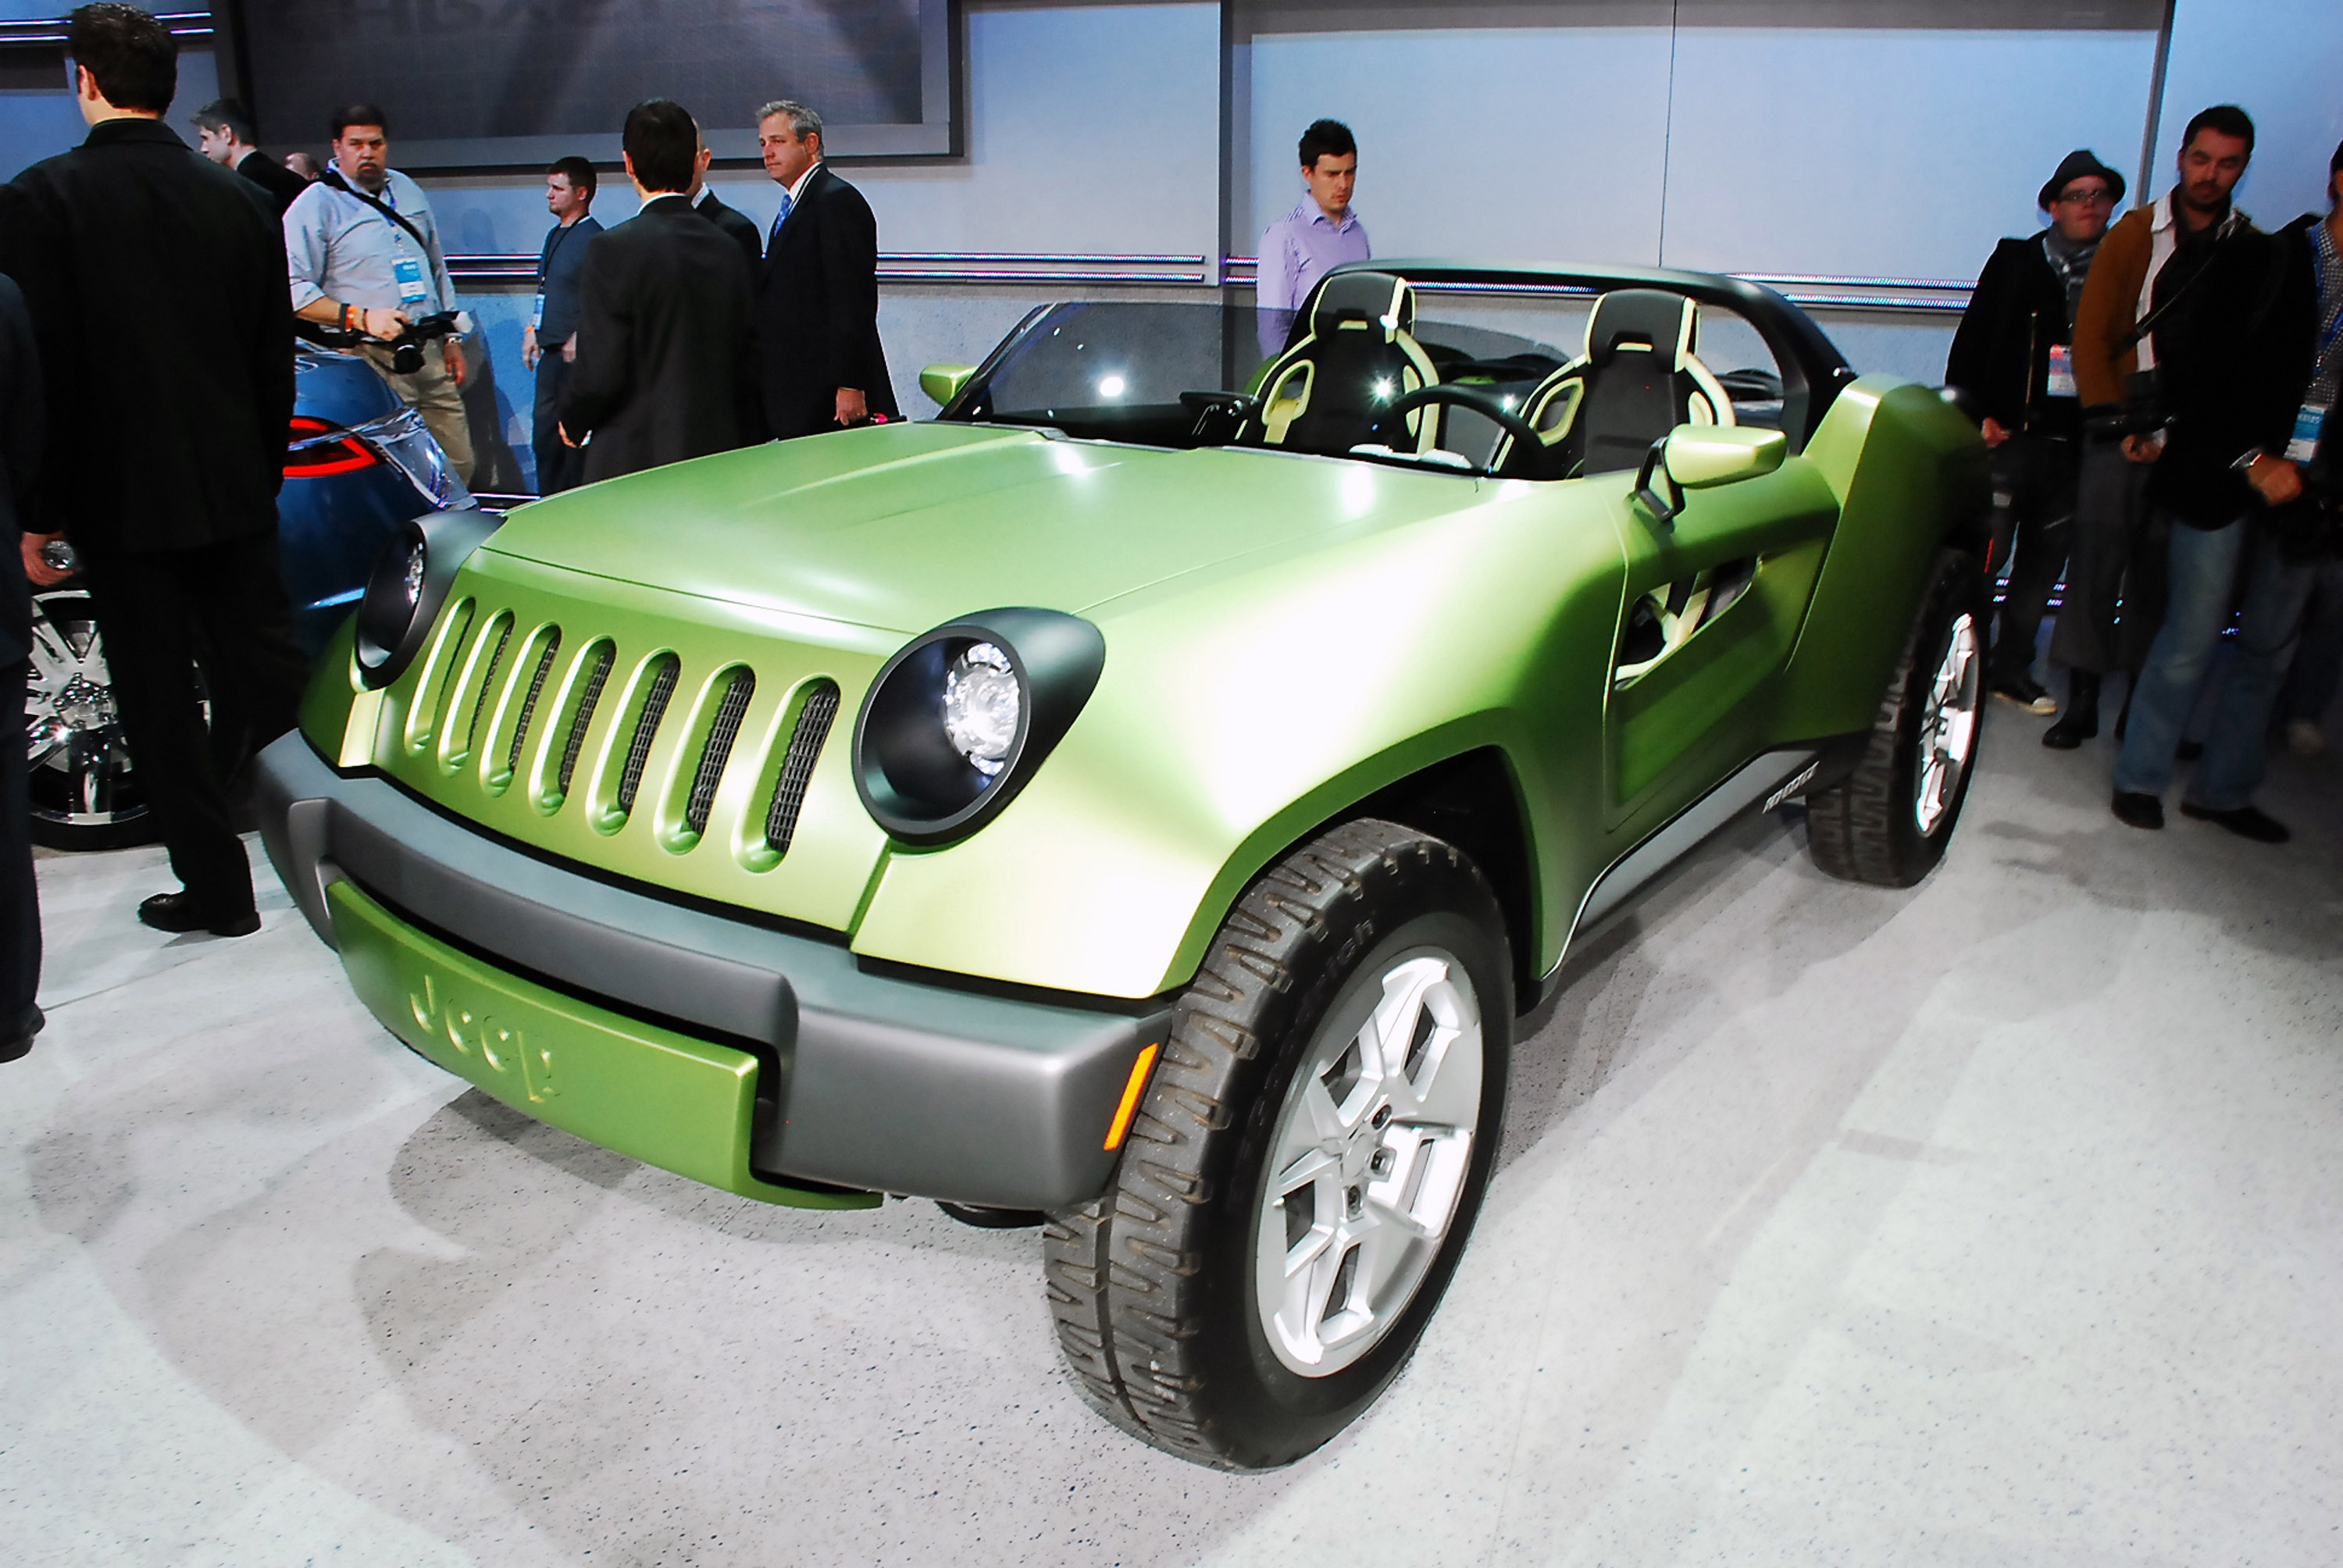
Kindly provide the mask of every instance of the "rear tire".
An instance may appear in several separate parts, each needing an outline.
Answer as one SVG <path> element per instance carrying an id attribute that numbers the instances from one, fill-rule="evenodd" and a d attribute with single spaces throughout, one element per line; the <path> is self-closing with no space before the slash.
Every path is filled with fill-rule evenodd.
<path id="1" fill-rule="evenodd" d="M 1336 828 L 1277 863 L 1238 901 L 1185 993 L 1106 1197 L 1051 1218 L 1044 1235 L 1049 1298 L 1063 1351 L 1084 1396 L 1119 1426 L 1159 1448 L 1220 1469 L 1268 1469 L 1302 1457 L 1339 1432 L 1381 1394 L 1413 1351 L 1456 1266 L 1485 1190 L 1503 1120 L 1512 1013 L 1511 964 L 1503 919 L 1487 879 L 1454 846 L 1392 822 L 1366 819 Z"/>
<path id="2" fill-rule="evenodd" d="M 1818 867 L 1834 877 L 1880 886 L 1908 887 L 1919 881 L 1940 860 L 1958 819 L 1974 772 L 1982 713 L 1985 628 L 1988 608 L 1984 581 L 1974 556 L 1949 548 L 1941 554 L 1878 709 L 1863 757 L 1845 780 L 1807 797 L 1808 847 Z"/>

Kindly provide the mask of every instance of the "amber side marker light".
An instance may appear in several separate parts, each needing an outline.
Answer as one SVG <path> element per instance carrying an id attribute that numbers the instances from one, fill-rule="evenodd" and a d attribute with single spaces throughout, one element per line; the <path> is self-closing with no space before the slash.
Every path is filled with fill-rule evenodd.
<path id="1" fill-rule="evenodd" d="M 1117 1150 L 1126 1135 L 1136 1111 L 1140 1097 L 1160 1048 L 1158 1043 L 1150 1043 L 1141 1050 L 1133 1066 L 1102 1147 L 1109 1151 Z"/>

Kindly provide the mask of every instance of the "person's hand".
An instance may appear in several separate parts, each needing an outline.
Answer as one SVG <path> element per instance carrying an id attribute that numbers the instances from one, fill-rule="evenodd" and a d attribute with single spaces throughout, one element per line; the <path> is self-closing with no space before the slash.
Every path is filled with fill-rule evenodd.
<path id="1" fill-rule="evenodd" d="M 2136 435 L 2123 437 L 2119 448 L 2127 459 L 2136 464 L 2151 464 L 2157 460 L 2163 449 L 2163 441 L 2154 437 Z"/>
<path id="2" fill-rule="evenodd" d="M 868 417 L 867 401 L 861 389 L 840 387 L 836 391 L 835 407 L 836 422 L 841 426 L 850 426 L 861 423 Z"/>
<path id="3" fill-rule="evenodd" d="M 2303 492 L 2299 466 L 2289 459 L 2265 455 L 2256 458 L 2246 472 L 2247 481 L 2265 503 L 2273 507 L 2286 505 L 2298 498 Z"/>
<path id="4" fill-rule="evenodd" d="M 578 339 L 575 334 L 564 342 L 560 351 L 562 357 L 566 363 L 574 363 L 578 351 Z"/>
<path id="5" fill-rule="evenodd" d="M 1981 432 L 1987 447 L 1998 447 L 2009 438 L 2011 432 L 1990 416 L 1982 420 Z"/>
<path id="6" fill-rule="evenodd" d="M 69 574 L 51 567 L 43 557 L 43 547 L 62 537 L 56 534 L 38 535 L 26 533 L 20 536 L 23 563 L 25 575 L 34 586 L 41 588 L 50 587 L 65 580 Z"/>
<path id="7" fill-rule="evenodd" d="M 466 382 L 466 365 L 460 343 L 451 336 L 442 339 L 443 358 L 446 368 L 457 387 L 461 388 Z"/>
<path id="8" fill-rule="evenodd" d="M 565 446 L 574 449 L 581 444 L 567 431 L 566 423 L 557 423 L 557 431 L 560 439 Z"/>
<path id="9" fill-rule="evenodd" d="M 359 312 L 359 330 L 367 337 L 387 340 L 393 338 L 408 325 L 408 318 L 402 310 L 367 307 Z"/>
<path id="10" fill-rule="evenodd" d="M 535 327 L 525 327 L 522 351 L 525 368 L 535 370 L 541 355 Z"/>

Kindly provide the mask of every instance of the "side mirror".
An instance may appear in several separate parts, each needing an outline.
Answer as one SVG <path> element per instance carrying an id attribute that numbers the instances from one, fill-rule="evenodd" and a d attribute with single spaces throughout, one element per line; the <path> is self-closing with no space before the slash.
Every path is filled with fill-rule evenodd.
<path id="1" fill-rule="evenodd" d="M 1724 485 L 1772 473 L 1780 467 L 1786 456 L 1786 437 L 1782 431 L 1755 427 L 1688 425 L 1679 426 L 1651 446 L 1637 477 L 1634 498 L 1662 525 L 1671 521 L 1684 509 L 1680 491 Z M 1654 487 L 1654 477 L 1664 476 L 1679 493 L 1674 502 L 1663 498 Z"/>
<path id="2" fill-rule="evenodd" d="M 920 374 L 919 381 L 922 391 L 940 407 L 948 407 L 955 400 L 976 372 L 976 366 L 939 363 L 927 366 Z"/>

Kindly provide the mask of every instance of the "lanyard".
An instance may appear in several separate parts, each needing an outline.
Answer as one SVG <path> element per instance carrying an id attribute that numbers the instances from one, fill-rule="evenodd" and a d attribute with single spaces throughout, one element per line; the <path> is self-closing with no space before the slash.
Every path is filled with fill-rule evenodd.
<path id="1" fill-rule="evenodd" d="M 541 293 L 549 278 L 550 268 L 558 251 L 572 231 L 583 221 L 582 217 L 558 227 L 545 252 L 538 276 L 538 288 Z"/>
<path id="2" fill-rule="evenodd" d="M 2326 322 L 2318 341 L 2314 365 L 2314 380 L 2323 378 L 2328 361 L 2336 347 L 2338 336 L 2343 336 L 2343 300 L 2339 302 Z M 2311 248 L 2318 298 L 2323 307 L 2327 293 L 2325 255 L 2326 241 L 2314 239 Z"/>

